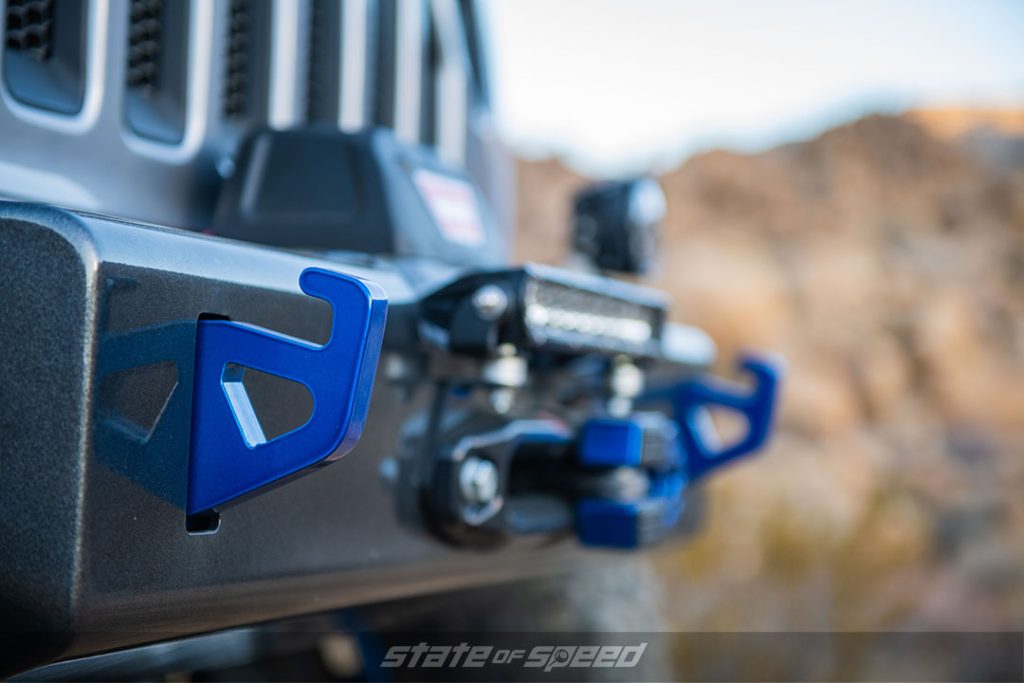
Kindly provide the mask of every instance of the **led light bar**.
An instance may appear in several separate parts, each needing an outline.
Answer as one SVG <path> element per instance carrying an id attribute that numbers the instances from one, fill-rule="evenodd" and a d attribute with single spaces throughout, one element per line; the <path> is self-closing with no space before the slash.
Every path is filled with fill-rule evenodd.
<path id="1" fill-rule="evenodd" d="M 602 277 L 531 264 L 518 269 L 476 273 L 456 280 L 425 299 L 421 308 L 421 333 L 424 338 L 448 351 L 473 355 L 489 355 L 501 344 L 573 354 L 592 352 L 621 353 L 636 356 L 660 356 L 666 306 L 665 297 L 658 291 Z"/>

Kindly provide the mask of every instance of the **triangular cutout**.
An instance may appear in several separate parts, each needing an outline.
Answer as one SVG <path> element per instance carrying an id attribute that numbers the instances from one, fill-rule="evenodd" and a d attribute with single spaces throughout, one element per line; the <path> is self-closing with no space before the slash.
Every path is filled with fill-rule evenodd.
<path id="1" fill-rule="evenodd" d="M 272 440 L 304 425 L 312 417 L 313 399 L 309 391 L 303 384 L 279 376 L 236 364 L 228 364 L 224 369 L 223 382 L 225 392 L 236 418 L 243 438 L 251 448 Z"/>
<path id="2" fill-rule="evenodd" d="M 176 364 L 172 361 L 162 361 L 110 373 L 104 376 L 100 382 L 99 403 L 100 412 L 119 429 L 143 444 L 150 439 L 170 401 L 178 382 Z"/>

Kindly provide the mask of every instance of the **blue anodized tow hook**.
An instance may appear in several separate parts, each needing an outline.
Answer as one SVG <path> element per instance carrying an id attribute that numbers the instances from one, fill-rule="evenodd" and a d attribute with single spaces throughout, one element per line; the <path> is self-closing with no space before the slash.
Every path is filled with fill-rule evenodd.
<path id="1" fill-rule="evenodd" d="M 627 418 L 594 418 L 582 426 L 578 451 L 578 463 L 585 468 L 629 467 L 644 473 L 648 481 L 648 489 L 641 497 L 629 500 L 591 497 L 581 499 L 576 506 L 576 529 L 578 538 L 586 546 L 635 550 L 667 537 L 676 525 L 684 506 L 685 487 L 714 470 L 760 449 L 770 437 L 782 370 L 782 362 L 749 356 L 741 360 L 741 368 L 754 377 L 753 389 L 712 377 L 698 377 L 646 394 L 644 399 L 649 402 L 666 402 L 671 404 L 674 420 L 655 413 L 637 413 Z M 743 437 L 731 445 L 720 446 L 706 415 L 708 407 L 724 407 L 738 412 L 746 419 L 747 429 Z"/>
<path id="2" fill-rule="evenodd" d="M 194 514 L 211 510 L 340 458 L 357 444 L 366 418 L 385 325 L 387 298 L 377 284 L 322 269 L 310 268 L 302 272 L 298 281 L 304 293 L 328 301 L 332 307 L 332 325 L 329 340 L 322 346 L 247 324 L 223 320 L 199 320 L 197 327 L 193 415 L 188 483 L 187 514 Z M 313 409 L 307 423 L 267 441 L 241 381 L 246 367 L 302 383 L 312 395 Z"/>
<path id="3" fill-rule="evenodd" d="M 777 401 L 778 389 L 784 367 L 781 359 L 748 355 L 741 359 L 739 367 L 754 378 L 754 386 L 749 389 L 740 384 L 712 377 L 702 376 L 686 380 L 676 385 L 649 393 L 645 398 L 670 401 L 680 431 L 680 436 L 686 455 L 688 481 L 695 482 L 716 469 L 761 449 L 771 435 Z M 743 436 L 732 445 L 720 446 L 709 432 L 706 411 L 708 407 L 723 407 L 740 413 L 746 419 L 747 429 Z"/>

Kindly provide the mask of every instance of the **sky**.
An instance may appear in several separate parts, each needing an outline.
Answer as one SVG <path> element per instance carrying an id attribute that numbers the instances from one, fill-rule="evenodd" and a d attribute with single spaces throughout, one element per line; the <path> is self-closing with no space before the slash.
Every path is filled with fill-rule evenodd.
<path id="1" fill-rule="evenodd" d="M 811 136 L 829 127 L 870 112 L 897 112 L 916 105 L 1024 106 L 1024 0 L 488 0 L 482 3 L 492 39 L 490 50 L 494 114 L 500 135 L 522 154 L 532 157 L 560 155 L 579 170 L 605 176 L 671 168 L 693 152 L 718 146 L 752 151 Z"/>

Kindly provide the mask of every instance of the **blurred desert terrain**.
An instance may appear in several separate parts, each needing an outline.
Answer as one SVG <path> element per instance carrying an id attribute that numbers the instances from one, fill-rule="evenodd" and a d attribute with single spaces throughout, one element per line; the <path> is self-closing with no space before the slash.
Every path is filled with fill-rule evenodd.
<path id="1" fill-rule="evenodd" d="M 716 477 L 709 485 L 708 527 L 692 544 L 660 553 L 655 562 L 667 585 L 661 603 L 670 627 L 682 630 L 1024 630 L 1024 112 L 984 112 L 950 109 L 863 118 L 810 140 L 751 155 L 718 150 L 698 155 L 661 178 L 669 205 L 660 272 L 649 282 L 672 293 L 674 319 L 704 327 L 720 345 L 722 374 L 739 348 L 781 351 L 789 363 L 777 436 L 768 452 Z M 558 263 L 566 257 L 569 197 L 585 180 L 555 160 L 519 162 L 518 258 Z"/>

